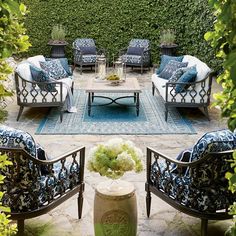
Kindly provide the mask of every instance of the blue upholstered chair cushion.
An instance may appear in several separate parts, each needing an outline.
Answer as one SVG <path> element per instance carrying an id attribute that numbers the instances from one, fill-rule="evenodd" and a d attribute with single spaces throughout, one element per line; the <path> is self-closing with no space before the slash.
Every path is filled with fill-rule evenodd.
<path id="1" fill-rule="evenodd" d="M 36 158 L 37 158 L 37 146 L 32 136 L 28 133 L 21 130 L 16 129 L 3 125 L 1 125 L 0 128 L 0 146 L 11 147 L 21 148 L 23 149 L 32 156 Z"/>
<path id="2" fill-rule="evenodd" d="M 144 48 L 140 47 L 128 47 L 127 54 L 128 55 L 136 55 L 141 56 L 143 54 Z"/>
<path id="3" fill-rule="evenodd" d="M 159 75 L 168 63 L 171 59 L 172 60 L 182 62 L 182 61 L 184 57 L 185 56 L 173 57 L 175 56 L 162 55 L 161 58 L 161 62 L 160 67 L 156 70 L 156 74 Z"/>
<path id="4" fill-rule="evenodd" d="M 196 66 L 192 66 L 194 67 L 191 67 L 184 72 L 177 81 L 178 82 L 185 82 L 183 83 L 189 82 L 187 83 L 193 82 L 195 81 L 197 74 Z M 184 91 L 184 89 L 187 89 L 186 85 L 177 84 L 175 89 L 176 93 L 180 93 Z"/>
<path id="5" fill-rule="evenodd" d="M 173 60 L 170 60 L 164 68 L 160 73 L 158 76 L 165 79 L 170 79 L 173 74 L 178 68 L 187 67 L 187 64 L 189 63 L 185 62 L 185 63 Z"/>
<path id="6" fill-rule="evenodd" d="M 48 73 L 47 73 L 43 70 L 39 68 L 32 65 L 28 66 L 30 67 L 31 77 L 32 75 L 32 80 L 36 82 L 50 82 L 50 77 L 49 79 Z M 51 92 L 55 92 L 56 91 L 55 86 L 56 85 L 52 84 L 42 85 L 38 84 L 39 88 L 43 91 Z"/>
<path id="7" fill-rule="evenodd" d="M 83 55 L 96 55 L 96 47 L 94 46 L 82 46 L 79 48 Z"/>
<path id="8" fill-rule="evenodd" d="M 52 60 L 50 61 L 40 62 L 40 65 L 43 70 L 47 73 L 50 79 L 54 79 L 56 80 L 68 77 L 68 75 L 66 71 L 63 67 L 59 60 Z"/>
<path id="9" fill-rule="evenodd" d="M 209 132 L 203 135 L 192 148 L 192 153 L 190 159 L 190 161 L 195 161 L 201 158 L 211 152 L 218 152 L 236 149 L 236 133 L 231 131 L 227 129 L 223 130 Z"/>

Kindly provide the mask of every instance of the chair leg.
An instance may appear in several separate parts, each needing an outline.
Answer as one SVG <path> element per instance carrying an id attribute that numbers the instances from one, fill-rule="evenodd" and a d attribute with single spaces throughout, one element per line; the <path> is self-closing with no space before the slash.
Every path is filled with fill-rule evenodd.
<path id="1" fill-rule="evenodd" d="M 24 221 L 25 220 L 21 219 L 17 221 L 17 230 L 18 228 L 17 236 L 24 236 Z"/>
<path id="2" fill-rule="evenodd" d="M 152 83 L 152 95 L 154 96 L 155 91 L 155 87 L 153 81 Z"/>
<path id="3" fill-rule="evenodd" d="M 141 74 L 143 74 L 143 65 L 141 65 Z"/>
<path id="4" fill-rule="evenodd" d="M 210 119 L 207 106 L 204 106 L 204 112 L 207 117 L 208 121 L 210 121 Z"/>
<path id="5" fill-rule="evenodd" d="M 168 108 L 169 107 L 165 106 L 165 120 L 167 123 L 168 115 Z"/>
<path id="6" fill-rule="evenodd" d="M 60 120 L 62 123 L 63 117 L 63 109 L 61 107 L 60 114 Z"/>
<path id="7" fill-rule="evenodd" d="M 17 118 L 16 120 L 18 121 L 23 111 L 24 107 L 25 106 L 20 106 Z"/>
<path id="8" fill-rule="evenodd" d="M 83 192 L 81 189 L 78 196 L 78 200 L 77 198 L 78 202 L 78 216 L 80 220 L 82 216 L 83 201 Z"/>
<path id="9" fill-rule="evenodd" d="M 147 217 L 151 216 L 150 215 L 151 201 L 151 196 L 150 191 L 147 191 L 146 198 L 146 207 Z"/>
<path id="10" fill-rule="evenodd" d="M 208 221 L 207 219 L 201 219 L 201 236 L 207 236 Z"/>
<path id="11" fill-rule="evenodd" d="M 80 75 L 82 75 L 82 64 L 80 64 Z"/>

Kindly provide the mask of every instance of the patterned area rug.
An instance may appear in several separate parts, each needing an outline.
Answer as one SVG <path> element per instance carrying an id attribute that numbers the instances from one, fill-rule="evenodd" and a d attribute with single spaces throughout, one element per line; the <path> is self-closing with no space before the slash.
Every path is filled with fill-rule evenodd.
<path id="1" fill-rule="evenodd" d="M 180 115 L 176 108 L 171 108 L 168 117 L 168 122 L 165 122 L 164 115 L 164 104 L 160 96 L 154 95 L 153 97 L 150 90 L 143 90 L 140 96 L 140 113 L 137 117 L 135 107 L 121 106 L 114 104 L 107 106 L 100 106 L 92 107 L 91 116 L 88 116 L 87 107 L 87 96 L 83 90 L 76 90 L 74 93 L 74 99 L 78 112 L 76 113 L 64 113 L 62 123 L 60 122 L 59 111 L 57 108 L 52 108 L 46 116 L 41 122 L 35 134 L 47 134 L 51 135 L 56 134 L 101 134 L 128 134 L 132 135 L 137 134 L 143 135 L 160 134 L 191 134 L 196 133 L 190 121 Z M 118 101 L 128 105 L 133 103 L 133 98 L 126 98 Z M 101 104 L 107 103 L 108 99 L 95 98 L 94 103 Z M 105 96 L 109 96 L 114 98 L 112 94 L 104 94 Z"/>

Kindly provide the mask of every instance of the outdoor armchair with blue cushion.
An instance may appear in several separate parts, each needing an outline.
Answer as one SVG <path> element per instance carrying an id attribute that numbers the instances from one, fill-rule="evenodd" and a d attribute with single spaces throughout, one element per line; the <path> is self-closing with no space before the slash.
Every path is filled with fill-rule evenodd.
<path id="1" fill-rule="evenodd" d="M 73 57 L 74 69 L 76 65 L 79 65 L 80 67 L 80 74 L 82 74 L 82 67 L 85 66 L 91 66 L 91 70 L 93 65 L 94 67 L 97 59 L 97 56 L 102 54 L 102 52 L 105 56 L 105 51 L 106 50 L 97 48 L 95 43 L 94 39 L 88 38 L 77 38 L 73 43 Z"/>
<path id="2" fill-rule="evenodd" d="M 141 73 L 143 73 L 143 68 L 146 67 L 150 67 L 151 62 L 150 47 L 150 41 L 146 39 L 132 39 L 129 43 L 128 47 L 124 49 L 120 50 L 120 52 L 119 53 L 122 60 L 126 66 L 136 67 L 140 67 L 141 69 Z"/>
<path id="3" fill-rule="evenodd" d="M 147 179 L 145 189 L 147 193 L 146 200 L 147 215 L 149 218 L 151 203 L 151 193 L 159 197 L 178 210 L 192 216 L 200 218 L 202 223 L 201 236 L 207 236 L 207 226 L 208 220 L 222 220 L 232 218 L 228 213 L 228 208 L 236 199 L 236 194 L 231 192 L 228 188 L 228 181 L 225 177 L 226 172 L 233 172 L 229 160 L 233 160 L 233 152 L 236 148 L 236 134 L 228 130 L 220 130 L 204 134 L 192 148 L 184 151 L 175 159 L 169 157 L 151 148 L 147 148 Z"/>
<path id="4" fill-rule="evenodd" d="M 2 125 L 0 128 L 0 150 L 1 154 L 7 154 L 8 158 L 13 164 L 9 166 L 4 170 L 0 168 L 0 173 L 5 176 L 4 183 L 0 185 L 0 191 L 5 191 L 2 201 L 2 205 L 10 207 L 11 211 L 10 215 L 13 220 L 17 220 L 18 228 L 18 235 L 24 235 L 24 220 L 27 219 L 39 216 L 48 212 L 62 203 L 74 195 L 78 193 L 78 218 L 80 219 L 82 214 L 84 183 L 84 168 L 85 148 L 83 147 L 77 148 L 62 155 L 56 158 L 48 160 L 47 155 L 42 147 L 35 142 L 33 138 L 29 133 Z"/>

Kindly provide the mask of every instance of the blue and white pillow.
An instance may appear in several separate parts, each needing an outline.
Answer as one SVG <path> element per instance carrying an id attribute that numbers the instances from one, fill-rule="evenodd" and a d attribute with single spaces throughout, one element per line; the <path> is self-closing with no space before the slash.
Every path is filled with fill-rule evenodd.
<path id="1" fill-rule="evenodd" d="M 68 76 L 66 71 L 63 67 L 59 60 L 52 60 L 50 61 L 40 62 L 40 65 L 43 70 L 47 72 L 49 78 L 57 80 L 65 78 Z"/>
<path id="2" fill-rule="evenodd" d="M 168 81 L 168 82 L 172 82 L 173 83 L 177 82 L 180 77 L 186 72 L 187 68 L 188 67 L 184 67 L 182 68 L 178 68 L 172 75 Z"/>
<path id="3" fill-rule="evenodd" d="M 185 56 L 173 57 L 175 56 L 163 55 L 161 57 L 161 62 L 160 67 L 156 70 L 156 74 L 159 75 L 168 63 L 171 59 L 172 60 L 182 62 L 182 61 L 184 57 Z"/>
<path id="4" fill-rule="evenodd" d="M 47 58 L 46 61 L 52 61 L 59 60 L 59 61 L 67 73 L 68 78 L 69 76 L 73 76 L 71 75 L 73 74 L 70 66 L 69 67 L 68 59 L 66 58 L 60 58 L 56 59 L 52 58 Z"/>
<path id="5" fill-rule="evenodd" d="M 49 82 L 51 81 L 47 73 L 43 70 L 32 65 L 29 65 L 31 74 L 32 80 L 36 82 Z M 57 91 L 55 87 L 55 84 L 38 84 L 39 87 L 42 91 L 53 92 Z"/>
<path id="6" fill-rule="evenodd" d="M 182 63 L 184 62 L 174 61 L 176 60 L 170 60 L 163 70 L 162 71 L 158 76 L 165 79 L 170 79 L 174 72 L 178 69 L 183 67 L 187 67 L 188 63 L 186 62 Z"/>
<path id="7" fill-rule="evenodd" d="M 144 48 L 142 47 L 128 47 L 127 54 L 128 55 L 134 55 L 141 56 L 143 54 L 144 50 Z"/>
<path id="8" fill-rule="evenodd" d="M 189 68 L 181 75 L 181 76 L 177 81 L 177 82 L 190 83 L 195 81 L 197 74 L 196 66 L 194 66 Z M 179 84 L 177 84 L 175 89 L 176 93 L 180 93 L 182 92 L 190 86 Z"/>
<path id="9" fill-rule="evenodd" d="M 193 147 L 192 152 L 190 159 L 191 161 L 195 161 L 198 160 L 207 154 L 211 152 L 218 152 L 236 149 L 236 133 L 231 131 L 227 129 L 223 130 L 222 130 L 210 132 L 207 133 L 202 136 Z"/>

